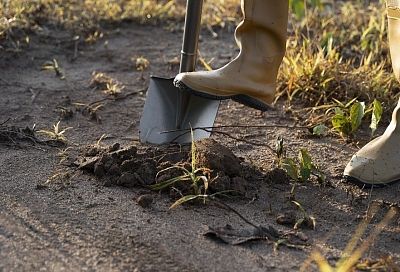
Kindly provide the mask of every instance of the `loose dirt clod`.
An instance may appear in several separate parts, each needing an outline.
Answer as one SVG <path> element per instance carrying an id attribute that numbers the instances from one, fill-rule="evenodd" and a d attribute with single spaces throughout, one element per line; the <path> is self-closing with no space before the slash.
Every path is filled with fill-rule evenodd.
<path id="1" fill-rule="evenodd" d="M 89 172 L 93 174 L 103 182 L 105 186 L 109 186 L 116 185 L 131 188 L 137 186 L 147 186 L 173 178 L 181 175 L 181 170 L 174 168 L 162 172 L 162 174 L 158 175 L 159 171 L 178 165 L 190 170 L 191 166 L 191 154 L 189 146 L 169 146 L 153 147 L 138 145 L 121 148 L 120 144 L 116 143 L 108 147 L 90 146 L 84 148 L 75 163 L 78 168 Z M 246 195 L 254 189 L 249 181 L 256 179 L 263 175 L 260 171 L 251 166 L 246 164 L 232 153 L 228 148 L 211 139 L 206 139 L 196 142 L 196 154 L 198 167 L 203 167 L 211 170 L 211 177 L 209 187 L 209 192 L 233 191 L 240 195 Z M 184 194 L 189 192 L 190 188 L 190 184 L 176 183 L 172 195 L 178 196 L 179 192 Z"/>
<path id="2" fill-rule="evenodd" d="M 123 172 L 117 182 L 117 185 L 130 188 L 139 185 L 139 181 L 135 175 L 129 172 Z"/>
<path id="3" fill-rule="evenodd" d="M 153 195 L 149 194 L 145 194 L 140 196 L 139 196 L 136 201 L 136 203 L 140 206 L 144 208 L 148 208 L 152 204 L 154 200 Z"/>
<path id="4" fill-rule="evenodd" d="M 205 140 L 201 140 L 196 143 L 196 145 L 198 156 L 198 164 L 202 166 L 213 170 L 217 172 L 223 172 L 227 175 L 232 177 L 240 175 L 241 166 L 240 161 L 228 148 L 211 139 L 207 139 Z"/>

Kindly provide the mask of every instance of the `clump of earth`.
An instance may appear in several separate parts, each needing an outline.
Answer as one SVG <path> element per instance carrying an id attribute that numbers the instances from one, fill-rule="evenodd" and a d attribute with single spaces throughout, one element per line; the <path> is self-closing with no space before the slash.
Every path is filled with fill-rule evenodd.
<path id="1" fill-rule="evenodd" d="M 107 147 L 95 146 L 89 146 L 83 149 L 75 163 L 79 168 L 94 175 L 106 186 L 142 187 L 152 185 L 182 175 L 183 171 L 175 166 L 179 166 L 191 171 L 191 161 L 192 155 L 190 146 L 183 146 L 173 145 L 157 147 L 152 146 L 136 145 L 122 147 L 117 143 Z M 212 139 L 204 139 L 195 143 L 196 147 L 196 162 L 197 168 L 205 168 L 210 170 L 210 181 L 208 191 L 210 193 L 226 191 L 231 191 L 243 196 L 247 196 L 255 191 L 257 181 L 268 179 L 260 170 L 244 161 L 244 159 L 235 156 L 231 150 Z M 171 190 L 171 194 L 179 192 L 182 193 L 190 193 L 190 185 L 187 181 L 174 184 L 174 190 Z"/>

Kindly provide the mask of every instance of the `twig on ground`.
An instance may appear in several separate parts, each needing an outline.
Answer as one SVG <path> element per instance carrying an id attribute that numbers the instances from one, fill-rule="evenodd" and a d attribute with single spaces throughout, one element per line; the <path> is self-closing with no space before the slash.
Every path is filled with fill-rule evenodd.
<path id="1" fill-rule="evenodd" d="M 197 130 L 212 129 L 233 128 L 279 128 L 298 129 L 309 129 L 313 127 L 307 126 L 294 126 L 282 125 L 274 124 L 272 125 L 223 125 L 219 126 L 201 127 L 196 127 L 192 128 L 193 131 Z M 189 133 L 191 129 L 177 129 L 173 130 L 163 131 L 160 133 L 165 133 L 182 132 L 189 131 Z"/>
<path id="2" fill-rule="evenodd" d="M 0 78 L 0 81 L 4 82 L 6 85 L 7 86 L 12 86 L 12 84 L 11 84 L 6 80 L 2 78 Z"/>
<path id="3" fill-rule="evenodd" d="M 234 136 L 229 133 L 221 131 L 213 130 L 213 131 L 205 129 L 203 130 L 210 133 L 214 132 L 213 133 L 221 134 L 230 138 L 234 140 L 240 141 L 251 145 L 260 146 L 264 146 L 268 148 L 271 152 L 275 153 L 275 151 L 272 147 L 267 144 L 263 143 L 259 143 L 246 140 L 247 139 L 239 138 Z"/>
<path id="4" fill-rule="evenodd" d="M 40 95 L 41 91 L 42 90 L 39 90 L 35 93 L 33 88 L 28 88 L 32 95 L 31 98 L 31 104 L 33 104 L 38 96 Z"/>
<path id="5" fill-rule="evenodd" d="M 211 130 L 214 128 L 231 128 L 246 127 L 248 128 L 253 126 L 220 126 L 218 127 L 201 127 L 193 128 L 193 131 L 198 130 L 202 130 L 211 133 L 221 134 L 235 140 L 247 143 L 248 144 L 258 146 L 264 146 L 268 148 L 271 152 L 275 153 L 275 151 L 272 147 L 265 143 L 259 143 L 250 141 L 243 138 L 236 137 L 231 134 L 230 133 L 218 130 Z M 177 129 L 175 130 L 165 131 L 161 132 L 161 134 L 166 133 L 179 132 L 183 132 L 183 133 L 174 138 L 171 142 L 175 142 L 176 140 L 190 132 L 190 130 L 186 129 Z M 260 127 L 262 126 L 258 126 L 256 127 Z"/>
<path id="6" fill-rule="evenodd" d="M 11 120 L 11 118 L 6 119 L 2 124 L 1 122 L 0 126 L 2 126 Z"/>
<path id="7" fill-rule="evenodd" d="M 122 96 L 111 97 L 109 96 L 99 100 L 92 102 L 88 104 L 88 107 L 90 107 L 96 104 L 109 100 L 114 101 L 121 100 L 125 99 L 130 96 L 136 95 L 144 91 L 145 90 L 138 90 L 140 91 L 136 91 L 128 93 Z"/>
<path id="8" fill-rule="evenodd" d="M 258 228 L 260 227 L 256 225 L 247 219 L 235 209 L 230 206 L 227 204 L 223 202 L 212 196 L 208 196 L 209 199 L 214 202 L 218 204 L 231 211 L 237 215 L 244 221 L 248 224 L 254 227 L 254 228 Z"/>

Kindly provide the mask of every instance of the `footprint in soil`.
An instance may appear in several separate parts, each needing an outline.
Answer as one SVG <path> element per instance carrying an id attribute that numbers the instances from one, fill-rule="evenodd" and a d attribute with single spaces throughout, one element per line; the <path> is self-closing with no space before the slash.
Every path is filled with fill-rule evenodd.
<path id="1" fill-rule="evenodd" d="M 191 171 L 191 153 L 190 146 L 181 146 L 173 145 L 156 147 L 143 145 L 134 145 L 122 148 L 117 143 L 109 147 L 91 146 L 83 148 L 76 160 L 75 164 L 78 168 L 93 174 L 102 182 L 104 186 L 121 186 L 130 188 L 140 186 L 147 186 L 182 175 L 182 171 L 176 168 L 173 168 L 158 175 L 159 171 L 175 165 L 180 165 Z M 211 169 L 211 181 L 209 185 L 209 192 L 212 193 L 231 190 L 243 196 L 249 196 L 249 192 L 255 192 L 256 187 L 253 181 L 262 179 L 266 177 L 264 174 L 253 166 L 246 163 L 234 155 L 231 150 L 212 139 L 203 139 L 195 143 L 196 147 L 197 166 Z M 184 194 L 189 193 L 190 188 L 190 184 L 175 184 L 174 186 Z"/>

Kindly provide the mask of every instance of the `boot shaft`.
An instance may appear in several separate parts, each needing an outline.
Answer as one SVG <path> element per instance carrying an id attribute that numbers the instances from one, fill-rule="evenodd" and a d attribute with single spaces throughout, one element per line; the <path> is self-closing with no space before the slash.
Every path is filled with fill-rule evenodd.
<path id="1" fill-rule="evenodd" d="M 388 34 L 390 51 L 392 63 L 393 70 L 395 75 L 398 80 L 400 80 L 400 0 L 387 0 L 387 6 L 388 28 Z"/>
<path id="2" fill-rule="evenodd" d="M 245 105 L 264 111 L 269 109 L 268 104 L 273 103 L 277 74 L 286 49 L 286 44 L 288 13 L 288 0 L 242 0 L 241 5 L 244 17 L 242 21 L 236 29 L 235 36 L 240 52 L 236 58 L 224 66 L 216 70 L 190 73 L 179 74 L 175 79 L 176 85 L 184 90 L 190 91 L 194 94 L 211 99 L 226 99 L 230 98 Z"/>
<path id="3" fill-rule="evenodd" d="M 241 0 L 241 6 L 243 15 L 243 19 L 236 29 L 235 34 L 236 39 L 239 46 L 242 49 L 256 50 L 260 57 L 272 57 L 276 55 L 283 55 L 285 51 L 287 34 L 288 12 L 288 0 Z"/>

